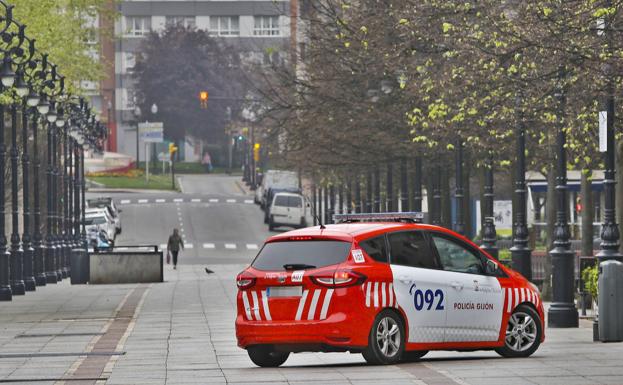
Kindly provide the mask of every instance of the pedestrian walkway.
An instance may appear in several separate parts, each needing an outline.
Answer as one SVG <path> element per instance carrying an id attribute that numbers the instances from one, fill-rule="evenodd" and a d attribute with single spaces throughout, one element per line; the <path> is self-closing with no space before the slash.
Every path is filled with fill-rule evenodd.
<path id="1" fill-rule="evenodd" d="M 201 265 L 187 265 L 174 270 L 166 266 L 165 283 L 132 285 L 88 285 L 72 286 L 66 281 L 17 298 L 12 303 L 0 303 L 0 382 L 48 384 L 291 384 L 426 384 L 623 384 L 623 368 L 620 364 L 623 344 L 592 343 L 590 323 L 583 321 L 581 329 L 547 329 L 547 341 L 533 357 L 526 359 L 502 359 L 492 352 L 433 352 L 420 362 L 378 367 L 365 365 L 361 355 L 337 353 L 305 353 L 292 355 L 283 367 L 275 369 L 256 368 L 249 360 L 245 351 L 237 347 L 234 330 L 236 289 L 234 278 L 244 265 L 215 265 L 209 267 L 216 272 L 208 276 Z"/>
<path id="2" fill-rule="evenodd" d="M 240 204 L 252 204 L 254 203 L 253 199 L 241 198 L 167 198 L 157 198 L 153 199 L 142 198 L 138 199 L 120 199 L 115 201 L 120 205 L 143 204 L 152 204 L 175 203 L 217 203 Z"/>

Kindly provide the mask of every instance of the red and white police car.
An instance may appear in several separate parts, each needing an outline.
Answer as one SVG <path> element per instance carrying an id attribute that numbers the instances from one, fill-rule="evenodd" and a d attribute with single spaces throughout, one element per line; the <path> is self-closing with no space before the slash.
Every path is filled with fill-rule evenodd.
<path id="1" fill-rule="evenodd" d="M 420 358 L 430 350 L 470 350 L 493 349 L 504 357 L 527 357 L 533 353 L 544 339 L 544 312 L 538 289 L 518 273 L 502 265 L 465 237 L 441 227 L 416 223 L 421 217 L 421 213 L 336 214 L 338 224 L 312 227 L 288 232 L 269 238 L 251 265 L 237 276 L 238 287 L 236 329 L 238 345 L 247 350 L 252 361 L 259 366 L 278 366 L 284 363 L 291 352 L 314 351 L 348 351 L 362 354 L 370 364 L 388 364 Z"/>

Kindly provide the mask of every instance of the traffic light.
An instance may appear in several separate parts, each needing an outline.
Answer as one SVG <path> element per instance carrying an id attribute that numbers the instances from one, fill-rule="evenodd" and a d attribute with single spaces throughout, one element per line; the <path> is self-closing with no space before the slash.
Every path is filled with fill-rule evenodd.
<path id="1" fill-rule="evenodd" d="M 260 143 L 255 143 L 253 149 L 253 155 L 255 163 L 260 161 Z"/>
<path id="2" fill-rule="evenodd" d="M 208 91 L 200 91 L 199 96 L 200 101 L 200 105 L 202 109 L 207 109 L 207 105 L 208 99 L 209 96 Z"/>
<path id="3" fill-rule="evenodd" d="M 178 148 L 174 143 L 169 143 L 169 152 L 171 160 L 173 160 L 174 153 L 177 152 Z"/>

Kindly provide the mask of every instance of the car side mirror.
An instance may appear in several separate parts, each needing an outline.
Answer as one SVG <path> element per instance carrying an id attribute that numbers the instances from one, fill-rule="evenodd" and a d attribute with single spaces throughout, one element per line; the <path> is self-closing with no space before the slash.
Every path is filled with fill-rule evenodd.
<path id="1" fill-rule="evenodd" d="M 497 274 L 499 270 L 499 264 L 492 260 L 487 258 L 486 263 L 486 273 L 490 275 L 497 275 Z"/>

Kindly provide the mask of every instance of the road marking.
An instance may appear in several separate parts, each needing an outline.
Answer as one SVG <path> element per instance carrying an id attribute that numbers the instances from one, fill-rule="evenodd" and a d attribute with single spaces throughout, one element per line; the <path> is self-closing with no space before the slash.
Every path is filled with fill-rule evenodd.
<path id="1" fill-rule="evenodd" d="M 148 203 L 148 199 L 139 199 L 138 202 L 139 204 L 144 203 Z"/>
<path id="2" fill-rule="evenodd" d="M 123 199 L 125 200 L 121 200 L 120 203 L 121 204 L 129 204 L 131 201 L 127 199 Z"/>
<path id="3" fill-rule="evenodd" d="M 231 244 L 227 243 L 226 245 L 225 243 L 225 248 L 228 249 L 235 249 L 237 248 L 236 244 Z"/>
<path id="4" fill-rule="evenodd" d="M 193 247 L 193 244 L 186 244 L 184 245 L 186 249 L 193 249 L 194 245 Z"/>
<path id="5" fill-rule="evenodd" d="M 179 198 L 177 198 L 173 200 L 173 202 L 178 203 L 184 202 L 183 201 L 183 199 Z"/>
<path id="6" fill-rule="evenodd" d="M 256 250 L 258 249 L 258 245 L 256 244 L 248 244 L 246 245 L 247 249 L 252 250 Z"/>
<path id="7" fill-rule="evenodd" d="M 118 251 L 123 251 L 128 250 L 128 247 L 116 247 L 115 249 Z"/>
<path id="8" fill-rule="evenodd" d="M 182 226 L 180 229 L 181 232 L 184 232 L 184 230 Z"/>
<path id="9" fill-rule="evenodd" d="M 190 200 L 192 201 L 190 202 L 196 203 L 200 203 L 201 201 L 201 199 L 195 198 Z"/>
<path id="10" fill-rule="evenodd" d="M 215 244 L 211 243 L 204 243 L 203 246 L 203 248 L 208 249 L 213 249 L 215 248 Z"/>
<path id="11" fill-rule="evenodd" d="M 226 202 L 229 203 L 236 203 L 236 200 L 234 199 L 227 199 Z"/>
<path id="12" fill-rule="evenodd" d="M 156 199 L 155 202 L 158 203 L 163 203 L 167 201 L 164 199 Z"/>
<path id="13" fill-rule="evenodd" d="M 219 201 L 219 199 L 212 198 L 208 200 L 210 201 L 208 202 L 213 203 L 218 203 Z"/>
<path id="14" fill-rule="evenodd" d="M 247 204 L 252 204 L 255 202 L 252 200 L 244 200 L 244 203 Z"/>

